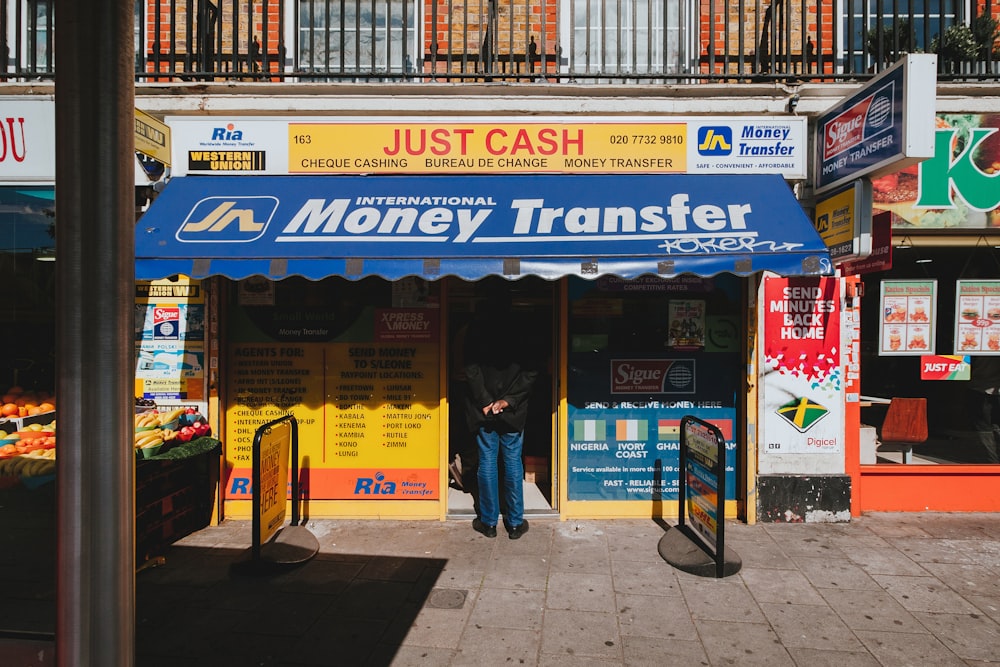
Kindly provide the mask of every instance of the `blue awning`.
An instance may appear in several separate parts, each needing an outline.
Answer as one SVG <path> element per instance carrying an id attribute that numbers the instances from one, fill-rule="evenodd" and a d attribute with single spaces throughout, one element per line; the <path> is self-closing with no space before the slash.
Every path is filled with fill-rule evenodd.
<path id="1" fill-rule="evenodd" d="M 173 178 L 136 225 L 136 278 L 146 280 L 182 273 L 197 278 L 219 275 L 239 279 L 261 274 L 275 280 L 296 274 L 314 280 L 336 275 L 354 279 L 374 275 L 393 280 L 412 275 L 430 279 L 450 275 L 473 281 L 491 274 L 514 278 L 531 275 L 552 279 L 570 275 L 592 278 L 607 274 L 630 278 L 648 274 L 670 277 L 686 273 L 709 276 L 724 272 L 745 276 L 765 269 L 783 275 L 816 275 L 833 273 L 827 249 L 783 178 L 774 175 L 493 175 L 485 176 L 191 176 Z"/>

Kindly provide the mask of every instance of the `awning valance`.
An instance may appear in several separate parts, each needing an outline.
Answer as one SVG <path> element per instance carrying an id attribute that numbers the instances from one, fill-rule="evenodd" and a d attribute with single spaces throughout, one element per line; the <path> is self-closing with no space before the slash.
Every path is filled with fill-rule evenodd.
<path id="1" fill-rule="evenodd" d="M 335 276 L 358 278 L 374 275 L 393 280 L 412 275 L 432 279 L 450 275 L 474 281 L 490 274 L 515 278 L 531 275 L 552 279 L 570 275 L 592 278 L 605 274 L 631 278 L 646 274 L 668 277 L 686 273 L 708 276 L 726 272 L 744 276 L 764 269 L 783 275 L 815 275 L 833 272 L 827 249 L 783 178 L 775 175 L 513 175 L 507 176 L 191 176 L 172 179 L 136 225 L 136 279 L 157 279 L 178 273 L 197 278 L 219 275 L 239 279 L 260 274 L 277 280 L 294 274 L 313 279 Z"/>

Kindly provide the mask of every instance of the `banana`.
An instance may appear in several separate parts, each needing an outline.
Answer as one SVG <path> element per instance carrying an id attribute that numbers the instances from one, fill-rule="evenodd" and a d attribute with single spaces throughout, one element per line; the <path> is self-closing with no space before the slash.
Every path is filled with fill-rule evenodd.
<path id="1" fill-rule="evenodd" d="M 156 430 L 143 433 L 141 437 L 135 439 L 135 447 L 141 447 L 151 440 L 163 440 L 163 431 L 156 429 Z"/>
<path id="2" fill-rule="evenodd" d="M 30 477 L 40 476 L 42 474 L 42 470 L 50 463 L 44 458 L 39 458 L 31 462 L 32 463 L 24 470 L 23 476 Z"/>
<path id="3" fill-rule="evenodd" d="M 22 471 L 31 461 L 31 459 L 27 458 L 22 455 L 13 458 L 12 460 L 15 462 L 10 471 L 10 474 L 20 476 Z"/>
<path id="4" fill-rule="evenodd" d="M 37 470 L 39 469 L 39 465 L 46 462 L 42 459 L 34 458 L 22 468 L 20 473 L 21 477 L 32 477 L 37 476 Z"/>
<path id="5" fill-rule="evenodd" d="M 135 434 L 134 443 L 136 447 L 138 447 L 146 443 L 147 441 L 158 438 L 162 438 L 163 430 L 158 428 L 152 430 L 140 432 Z"/>
<path id="6" fill-rule="evenodd" d="M 157 438 L 144 442 L 145 443 L 138 447 L 139 449 L 143 449 L 162 445 L 164 441 L 161 437 L 157 437 Z"/>
<path id="7" fill-rule="evenodd" d="M 147 412 L 135 416 L 134 423 L 136 428 L 147 428 L 151 426 L 158 426 L 160 423 L 160 415 L 156 412 Z"/>
<path id="8" fill-rule="evenodd" d="M 180 415 L 185 412 L 185 408 L 178 408 L 180 409 L 175 409 L 160 415 L 159 424 L 166 424 L 179 419 Z"/>

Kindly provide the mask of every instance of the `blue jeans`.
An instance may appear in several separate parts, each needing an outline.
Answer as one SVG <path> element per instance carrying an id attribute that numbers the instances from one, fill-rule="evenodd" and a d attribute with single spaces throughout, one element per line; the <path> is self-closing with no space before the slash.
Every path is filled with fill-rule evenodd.
<path id="1" fill-rule="evenodd" d="M 503 462 L 504 469 L 503 491 L 505 523 L 508 528 L 519 526 L 523 521 L 523 464 L 522 460 L 523 432 L 500 433 L 480 427 L 476 436 L 479 453 L 478 481 L 479 489 L 480 520 L 485 524 L 491 526 L 498 525 L 500 493 L 498 475 L 498 453 Z"/>

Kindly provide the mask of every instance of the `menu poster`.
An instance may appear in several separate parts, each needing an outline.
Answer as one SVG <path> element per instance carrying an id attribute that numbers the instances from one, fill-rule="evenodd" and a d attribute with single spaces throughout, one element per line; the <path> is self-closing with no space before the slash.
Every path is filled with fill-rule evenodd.
<path id="1" fill-rule="evenodd" d="M 879 331 L 879 356 L 920 356 L 935 353 L 935 338 L 937 311 L 936 306 L 937 280 L 897 280 L 881 282 L 880 304 L 881 320 Z"/>
<path id="2" fill-rule="evenodd" d="M 701 300 L 672 300 L 669 304 L 669 331 L 667 345 L 677 350 L 691 350 L 705 347 L 705 302 Z"/>
<path id="3" fill-rule="evenodd" d="M 1000 355 L 1000 280 L 957 280 L 956 285 L 956 302 L 954 346 L 954 355 Z"/>

